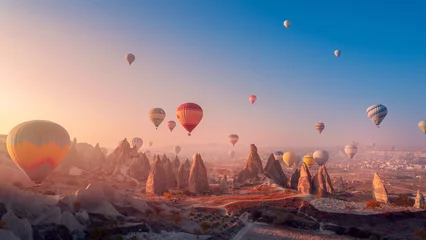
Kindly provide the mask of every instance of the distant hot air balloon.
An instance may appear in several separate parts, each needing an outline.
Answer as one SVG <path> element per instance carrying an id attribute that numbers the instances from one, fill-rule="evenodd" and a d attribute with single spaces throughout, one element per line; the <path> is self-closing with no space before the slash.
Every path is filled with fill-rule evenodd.
<path id="1" fill-rule="evenodd" d="M 281 151 L 277 151 L 273 153 L 275 160 L 279 160 L 283 159 L 283 154 L 285 154 Z"/>
<path id="2" fill-rule="evenodd" d="M 423 133 L 426 134 L 426 122 L 424 119 L 422 122 L 421 120 L 418 124 L 418 126 Z"/>
<path id="3" fill-rule="evenodd" d="M 325 124 L 323 123 L 317 123 L 316 125 L 315 123 L 315 128 L 319 133 L 320 134 L 321 134 L 325 127 Z"/>
<path id="4" fill-rule="evenodd" d="M 392 151 L 396 149 L 395 148 L 393 145 L 391 149 Z"/>
<path id="5" fill-rule="evenodd" d="M 229 135 L 228 139 L 230 143 L 234 146 L 238 141 L 239 140 L 239 136 L 236 134 L 232 134 L 230 135 Z"/>
<path id="6" fill-rule="evenodd" d="M 283 23 L 283 24 L 287 29 L 290 25 L 290 21 L 289 20 L 285 20 Z"/>
<path id="7" fill-rule="evenodd" d="M 341 52 L 340 50 L 335 50 L 334 53 L 335 56 L 338 57 L 340 56 Z"/>
<path id="8" fill-rule="evenodd" d="M 126 55 L 126 58 L 125 56 L 127 63 L 128 61 L 129 67 L 135 60 L 135 55 L 131 53 L 130 53 Z"/>
<path id="9" fill-rule="evenodd" d="M 170 131 L 171 133 L 172 131 L 175 127 L 176 126 L 176 122 L 172 120 L 170 120 L 166 123 L 168 124 L 168 127 Z"/>
<path id="10" fill-rule="evenodd" d="M 257 99 L 256 95 L 251 95 L 249 96 L 249 100 L 253 105 Z"/>
<path id="11" fill-rule="evenodd" d="M 357 146 L 356 146 L 352 144 L 348 144 L 350 145 L 346 145 L 344 149 L 345 152 L 350 159 L 352 159 L 356 153 L 358 149 Z"/>
<path id="12" fill-rule="evenodd" d="M 179 146 L 174 146 L 174 151 L 177 156 L 181 151 L 181 147 Z"/>
<path id="13" fill-rule="evenodd" d="M 165 118 L 166 114 L 164 110 L 160 108 L 154 108 L 149 111 L 149 115 L 150 119 L 154 124 L 156 128 L 157 130 L 158 128 L 158 126 L 162 123 Z"/>
<path id="14" fill-rule="evenodd" d="M 153 142 L 151 140 L 149 143 L 150 148 L 153 144 Z"/>
<path id="15" fill-rule="evenodd" d="M 297 159 L 297 155 L 292 152 L 287 152 L 282 155 L 282 158 L 285 164 L 290 167 L 294 165 L 296 163 Z"/>
<path id="16" fill-rule="evenodd" d="M 376 126 L 378 129 L 380 124 L 386 116 L 388 112 L 387 108 L 384 105 L 380 104 L 374 104 L 367 108 L 366 113 L 367 115 L 372 121 Z"/>
<path id="17" fill-rule="evenodd" d="M 372 147 L 375 147 L 376 144 L 374 143 L 372 143 Z"/>
<path id="18" fill-rule="evenodd" d="M 142 146 L 143 144 L 143 140 L 141 138 L 137 137 L 136 137 L 132 139 L 132 147 L 136 147 L 136 150 L 139 151 L 139 150 Z"/>
<path id="19" fill-rule="evenodd" d="M 41 184 L 46 177 L 58 166 L 67 155 L 70 148 L 70 137 L 67 131 L 61 126 L 53 122 L 40 120 L 29 121 L 24 122 L 14 127 L 10 132 L 6 140 L 7 150 L 11 158 L 17 165 L 34 183 Z"/>
<path id="20" fill-rule="evenodd" d="M 195 128 L 199 124 L 203 117 L 203 111 L 202 109 L 198 104 L 194 103 L 187 102 L 187 103 L 182 104 L 177 108 L 176 112 L 177 118 L 180 122 L 183 127 L 188 131 L 188 136 L 191 136 L 191 133 Z"/>
<path id="21" fill-rule="evenodd" d="M 318 150 L 313 153 L 313 157 L 315 161 L 316 161 L 319 166 L 323 166 L 328 160 L 329 159 L 329 155 L 327 151 L 323 150 Z"/>
<path id="22" fill-rule="evenodd" d="M 231 151 L 228 152 L 230 153 L 228 153 L 231 159 L 233 159 L 235 155 L 235 153 L 232 149 Z"/>
<path id="23" fill-rule="evenodd" d="M 306 154 L 303 158 L 303 163 L 307 165 L 308 168 L 311 168 L 315 163 L 315 161 L 312 155 L 313 154 Z"/>

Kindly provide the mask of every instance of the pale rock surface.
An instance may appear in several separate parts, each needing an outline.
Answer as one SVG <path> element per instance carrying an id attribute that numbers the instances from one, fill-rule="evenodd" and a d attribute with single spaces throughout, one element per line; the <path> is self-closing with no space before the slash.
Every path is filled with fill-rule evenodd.
<path id="1" fill-rule="evenodd" d="M 66 211 L 62 213 L 59 223 L 59 225 L 62 225 L 66 227 L 70 232 L 71 233 L 77 233 L 80 235 L 84 235 L 85 226 L 84 226 L 81 224 L 80 223 L 72 213 Z"/>
<path id="2" fill-rule="evenodd" d="M 227 180 L 227 176 L 226 175 L 222 177 L 219 182 L 219 189 L 222 194 L 227 194 L 229 189 Z"/>
<path id="3" fill-rule="evenodd" d="M 97 169 L 102 167 L 102 165 L 105 161 L 105 156 L 98 142 L 95 146 L 93 151 L 89 159 L 91 169 Z"/>
<path id="4" fill-rule="evenodd" d="M 377 173 L 374 173 L 373 184 L 373 197 L 376 201 L 384 203 L 388 203 L 389 202 L 388 197 L 388 192 L 386 188 L 381 179 Z"/>
<path id="5" fill-rule="evenodd" d="M 292 189 L 296 189 L 297 191 L 298 187 L 298 184 L 300 176 L 300 170 L 296 168 L 294 172 L 292 174 L 290 180 L 290 185 Z"/>
<path id="6" fill-rule="evenodd" d="M 127 168 L 130 164 L 132 162 L 132 158 L 137 156 L 137 152 L 135 147 L 133 148 L 130 147 L 130 143 L 126 140 L 128 139 L 126 137 L 116 148 L 106 159 L 106 161 L 104 165 L 103 164 L 104 171 L 108 174 L 116 175 L 117 174 L 121 175 L 123 172 L 127 172 Z"/>
<path id="7" fill-rule="evenodd" d="M 67 155 L 63 161 L 61 163 L 55 170 L 62 172 L 69 173 L 72 167 L 76 167 L 82 169 L 88 170 L 89 168 L 89 164 L 85 160 L 81 154 L 77 151 L 77 140 L 75 137 L 73 141 L 71 144 L 70 150 L 69 150 Z"/>
<path id="8" fill-rule="evenodd" d="M 13 211 L 9 210 L 8 211 L 8 212 L 2 216 L 1 221 L 5 222 L 4 223 L 3 229 L 11 231 L 16 236 L 20 239 L 23 240 L 33 240 L 33 230 L 31 225 L 27 218 L 21 219 L 16 216 Z"/>
<path id="9" fill-rule="evenodd" d="M 283 170 L 279 161 L 275 159 L 274 155 L 270 154 L 266 165 L 264 169 L 264 172 L 266 176 L 274 181 L 274 182 L 282 187 L 286 188 L 288 184 L 287 182 L 288 182 L 287 178 Z"/>
<path id="10" fill-rule="evenodd" d="M 167 158 L 163 164 L 164 169 L 165 171 L 165 175 L 166 179 L 167 189 L 174 189 L 177 185 L 176 176 L 174 173 L 174 171 L 171 163 L 169 159 Z"/>
<path id="11" fill-rule="evenodd" d="M 22 240 L 19 238 L 11 231 L 3 229 L 0 229 L 0 239 L 9 240 Z"/>
<path id="12" fill-rule="evenodd" d="M 263 168 L 261 159 L 257 151 L 257 147 L 253 144 L 251 144 L 250 147 L 250 153 L 247 159 L 245 168 L 239 173 L 238 178 L 237 178 L 240 183 L 244 183 L 246 180 L 250 180 L 254 179 L 260 175 L 263 175 Z"/>
<path id="13" fill-rule="evenodd" d="M 144 153 L 139 153 L 139 155 L 137 158 L 133 158 L 128 170 L 128 175 L 133 178 L 140 182 L 145 182 L 148 178 L 151 168 L 149 161 L 147 157 Z"/>
<path id="14" fill-rule="evenodd" d="M 232 181 L 232 185 L 233 189 L 240 189 L 240 182 L 239 184 L 238 180 L 234 179 Z"/>
<path id="15" fill-rule="evenodd" d="M 189 183 L 190 170 L 183 164 L 181 164 L 178 170 L 178 179 L 177 183 L 178 185 L 178 189 L 182 191 L 188 191 Z"/>
<path id="16" fill-rule="evenodd" d="M 304 194 L 311 194 L 312 192 L 312 187 L 311 182 L 312 184 L 312 179 L 310 173 L 306 164 L 304 162 L 300 170 L 300 177 L 298 183 L 298 189 L 299 193 Z"/>
<path id="17" fill-rule="evenodd" d="M 421 191 L 420 193 L 420 190 L 417 190 L 415 201 L 415 203 L 413 207 L 419 209 L 424 209 L 425 205 L 425 200 L 423 195 Z"/>
<path id="18" fill-rule="evenodd" d="M 207 172 L 206 168 L 200 154 L 197 153 L 194 157 L 190 172 L 189 181 L 189 191 L 192 193 L 201 193 L 210 192 L 210 189 L 208 181 Z"/>
<path id="19" fill-rule="evenodd" d="M 77 219 L 81 224 L 85 226 L 89 226 L 91 222 L 90 221 L 90 217 L 87 211 L 85 210 L 79 210 L 79 211 L 75 213 L 75 215 Z"/>
<path id="20" fill-rule="evenodd" d="M 151 169 L 146 185 L 146 194 L 163 195 L 165 191 L 166 192 L 168 191 L 167 186 L 166 173 L 163 167 L 163 165 L 158 155 L 157 154 L 156 158 L 151 167 Z"/>

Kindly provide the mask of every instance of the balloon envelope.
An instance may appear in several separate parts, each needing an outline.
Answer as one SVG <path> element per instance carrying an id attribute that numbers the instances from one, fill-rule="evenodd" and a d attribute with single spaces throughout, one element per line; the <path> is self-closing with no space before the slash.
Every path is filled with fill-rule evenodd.
<path id="1" fill-rule="evenodd" d="M 60 125 L 49 121 L 35 120 L 21 123 L 13 128 L 8 135 L 6 142 L 8 153 L 12 159 L 17 165 L 34 183 L 39 184 L 58 166 L 67 155 L 70 148 L 70 137 L 67 131 Z"/>
<path id="2" fill-rule="evenodd" d="M 256 95 L 251 95 L 249 96 L 249 100 L 253 105 L 257 99 Z"/>
<path id="3" fill-rule="evenodd" d="M 366 109 L 366 113 L 367 115 L 378 128 L 380 124 L 383 121 L 386 116 L 388 112 L 387 108 L 384 105 L 380 104 L 376 104 L 372 105 Z"/>
<path id="4" fill-rule="evenodd" d="M 356 146 L 352 144 L 348 144 L 350 145 L 346 145 L 344 151 L 345 149 L 345 152 L 350 159 L 352 159 L 356 153 L 358 149 L 357 146 Z"/>
<path id="5" fill-rule="evenodd" d="M 167 122 L 168 127 L 170 131 L 171 133 L 172 131 L 176 126 L 176 122 L 172 120 L 171 120 Z"/>
<path id="6" fill-rule="evenodd" d="M 137 137 L 136 137 L 132 139 L 132 147 L 136 147 L 137 152 L 140 148 L 141 148 L 143 144 L 143 140 L 141 138 Z"/>
<path id="7" fill-rule="evenodd" d="M 318 123 L 316 124 L 315 125 L 315 129 L 321 134 L 325 127 L 325 124 L 323 123 Z"/>
<path id="8" fill-rule="evenodd" d="M 232 134 L 230 135 L 229 135 L 228 139 L 230 143 L 234 146 L 238 141 L 239 140 L 239 136 L 236 134 Z"/>
<path id="9" fill-rule="evenodd" d="M 329 159 L 329 155 L 327 151 L 323 150 L 318 150 L 313 153 L 313 157 L 315 161 L 316 161 L 319 166 L 321 166 L 325 164 L 328 160 Z"/>
<path id="10" fill-rule="evenodd" d="M 340 56 L 341 52 L 340 50 L 335 50 L 334 53 L 335 56 L 338 57 Z"/>
<path id="11" fill-rule="evenodd" d="M 164 110 L 160 108 L 153 108 L 149 111 L 149 115 L 150 119 L 157 129 L 160 124 L 162 123 L 165 118 L 166 114 Z"/>
<path id="12" fill-rule="evenodd" d="M 177 156 L 181 151 L 181 147 L 179 146 L 174 146 L 174 151 Z"/>
<path id="13" fill-rule="evenodd" d="M 126 55 L 126 58 L 125 56 L 127 63 L 128 61 L 129 67 L 135 60 L 135 55 L 130 53 Z"/>
<path id="14" fill-rule="evenodd" d="M 285 20 L 283 23 L 283 24 L 287 29 L 290 25 L 290 21 L 289 20 Z"/>
<path id="15" fill-rule="evenodd" d="M 275 160 L 279 160 L 283 159 L 283 154 L 285 154 L 281 151 L 277 151 L 273 153 Z"/>
<path id="16" fill-rule="evenodd" d="M 198 104 L 194 103 L 187 102 L 187 103 L 182 104 L 177 108 L 176 113 L 177 118 L 183 127 L 188 131 L 188 135 L 191 136 L 191 132 L 195 129 L 202 119 L 203 117 L 203 111 L 201 107 Z"/>
<path id="17" fill-rule="evenodd" d="M 307 165 L 309 169 L 310 168 L 315 164 L 315 161 L 312 155 L 313 154 L 306 154 L 303 158 L 303 163 Z"/>
<path id="18" fill-rule="evenodd" d="M 296 163 L 297 159 L 297 155 L 295 153 L 291 152 L 287 152 L 283 154 L 282 158 L 285 164 L 290 167 L 294 165 Z"/>
<path id="19" fill-rule="evenodd" d="M 418 126 L 422 132 L 426 134 L 426 122 L 424 119 L 422 122 L 421 120 L 418 124 Z"/>

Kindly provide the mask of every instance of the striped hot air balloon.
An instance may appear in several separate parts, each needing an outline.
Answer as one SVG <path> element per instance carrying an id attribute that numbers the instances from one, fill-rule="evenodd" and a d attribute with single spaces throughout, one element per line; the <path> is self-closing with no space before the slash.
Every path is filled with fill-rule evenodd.
<path id="1" fill-rule="evenodd" d="M 249 96 L 249 100 L 253 105 L 257 99 L 256 95 L 251 95 Z"/>
<path id="2" fill-rule="evenodd" d="M 228 138 L 229 141 L 234 147 L 235 145 L 238 141 L 239 140 L 239 136 L 236 134 L 230 134 Z"/>
<path id="3" fill-rule="evenodd" d="M 369 117 L 376 126 L 378 129 L 380 124 L 383 121 L 386 116 L 388 112 L 387 108 L 384 105 L 380 104 L 374 104 L 367 108 L 366 111 L 367 116 Z"/>
<path id="4" fill-rule="evenodd" d="M 316 125 L 315 123 L 315 128 L 319 133 L 320 134 L 321 134 L 325 127 L 325 124 L 323 123 L 317 123 Z"/>
<path id="5" fill-rule="evenodd" d="M 316 161 L 319 166 L 323 166 L 328 160 L 329 159 L 329 155 L 327 151 L 323 150 L 318 150 L 313 153 L 313 157 L 315 161 Z"/>
<path id="6" fill-rule="evenodd" d="M 132 147 L 136 147 L 137 152 L 143 145 L 143 140 L 141 138 L 137 137 L 136 137 L 132 139 Z"/>
<path id="7" fill-rule="evenodd" d="M 426 134 L 426 122 L 424 119 L 422 122 L 421 120 L 418 124 L 418 126 L 422 132 Z"/>
<path id="8" fill-rule="evenodd" d="M 198 104 L 194 103 L 187 102 L 187 103 L 182 104 L 177 108 L 176 112 L 177 118 L 181 124 L 188 132 L 188 136 L 191 136 L 191 132 L 195 129 L 202 119 L 203 117 L 203 111 L 201 107 Z"/>
<path id="9" fill-rule="evenodd" d="M 345 152 L 350 159 L 352 159 L 356 153 L 358 149 L 357 146 L 356 146 L 352 144 L 348 144 L 350 145 L 346 145 L 344 149 Z"/>
<path id="10" fill-rule="evenodd" d="M 176 122 L 172 120 L 169 120 L 167 123 L 168 127 L 171 133 L 173 130 L 176 126 Z"/>
<path id="11" fill-rule="evenodd" d="M 46 177 L 57 167 L 58 167 L 67 154 L 70 148 L 70 137 L 67 131 L 60 125 L 49 121 L 39 120 L 34 120 L 21 123 L 13 128 L 8 135 L 6 144 L 9 155 L 19 168 L 36 184 L 41 184 Z"/>
<path id="12" fill-rule="evenodd" d="M 164 110 L 160 108 L 154 108 L 149 111 L 149 115 L 150 119 L 154 124 L 156 128 L 157 130 L 158 128 L 158 126 L 162 123 L 165 118 L 166 114 Z"/>
<path id="13" fill-rule="evenodd" d="M 307 165 L 308 168 L 311 168 L 315 163 L 315 161 L 312 155 L 313 154 L 306 154 L 303 158 L 303 163 Z"/>

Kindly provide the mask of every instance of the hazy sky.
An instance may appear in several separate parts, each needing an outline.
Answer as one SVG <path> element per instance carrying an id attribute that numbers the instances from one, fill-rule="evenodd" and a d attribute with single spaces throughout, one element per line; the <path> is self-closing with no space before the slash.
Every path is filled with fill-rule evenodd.
<path id="1" fill-rule="evenodd" d="M 151 140 L 157 145 L 184 144 L 227 143 L 228 134 L 235 133 L 241 137 L 237 145 L 246 146 L 251 143 L 261 146 L 313 146 L 342 145 L 357 139 L 361 144 L 375 142 L 379 145 L 426 145 L 426 137 L 417 127 L 418 122 L 426 118 L 426 31 L 425 1 L 348 1 L 264 1 L 235 0 L 195 1 L 184 0 L 174 1 L 46 0 L 32 1 L 0 0 L 0 133 L 8 133 L 12 127 L 23 121 L 38 119 L 50 120 L 59 123 L 80 141 L 111 147 L 125 137 L 141 136 L 146 143 Z M 189 138 L 179 123 L 172 134 L 167 128 L 166 120 L 176 120 L 175 109 L 183 102 L 197 102 L 204 110 L 204 119 Z M 375 103 L 387 105 L 389 113 L 379 129 L 366 117 L 365 109 Z M 167 113 L 166 119 L 157 132 L 148 117 L 148 110 L 154 107 L 162 107 Z M 136 60 L 130 68 L 123 57 L 130 52 L 136 54 Z M 324 122 L 326 126 L 322 136 L 315 131 L 314 124 L 318 122 Z M 254 105 L 249 104 L 249 94 L 256 94 L 259 98 Z M 292 24 L 288 30 L 282 26 L 285 19 L 290 19 Z M 333 54 L 334 49 L 342 49 L 341 58 L 336 58 Z"/>

